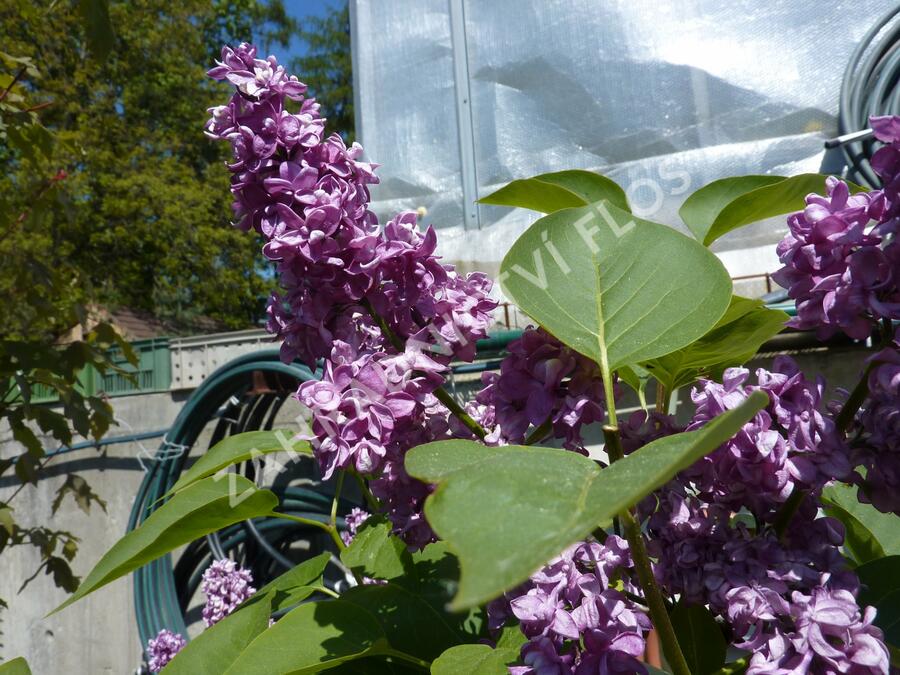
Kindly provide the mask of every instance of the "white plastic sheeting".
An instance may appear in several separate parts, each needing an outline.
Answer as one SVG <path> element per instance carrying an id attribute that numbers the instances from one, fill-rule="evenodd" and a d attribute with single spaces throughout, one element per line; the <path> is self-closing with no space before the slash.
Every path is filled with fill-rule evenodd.
<path id="1" fill-rule="evenodd" d="M 790 174 L 839 168 L 837 157 L 825 156 L 822 141 L 835 133 L 840 79 L 851 51 L 868 26 L 893 3 L 888 0 L 672 0 L 351 0 L 358 131 L 369 158 L 380 163 L 381 184 L 373 189 L 374 208 L 382 220 L 403 209 L 427 208 L 426 221 L 440 228 L 441 252 L 450 260 L 490 269 L 500 260 L 512 241 L 536 217 L 521 209 L 475 206 L 470 202 L 515 178 L 570 168 L 594 169 L 611 177 L 625 187 L 637 214 L 682 228 L 676 211 L 689 193 L 716 178 L 747 173 Z M 783 218 L 745 228 L 722 239 L 719 251 L 769 250 L 784 232 Z M 774 267 L 773 255 L 726 255 L 732 275 L 762 272 Z"/>

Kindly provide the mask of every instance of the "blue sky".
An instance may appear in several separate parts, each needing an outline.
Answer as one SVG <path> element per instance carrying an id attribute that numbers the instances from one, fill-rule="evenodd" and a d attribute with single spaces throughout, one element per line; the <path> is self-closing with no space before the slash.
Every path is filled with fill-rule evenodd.
<path id="1" fill-rule="evenodd" d="M 284 0 L 284 3 L 290 15 L 298 19 L 302 19 L 307 16 L 323 16 L 326 12 L 328 8 L 341 4 L 342 0 Z M 304 55 L 305 51 L 305 45 L 299 40 L 295 38 L 289 48 L 288 53 L 280 56 L 279 61 L 288 62 L 291 57 Z"/>

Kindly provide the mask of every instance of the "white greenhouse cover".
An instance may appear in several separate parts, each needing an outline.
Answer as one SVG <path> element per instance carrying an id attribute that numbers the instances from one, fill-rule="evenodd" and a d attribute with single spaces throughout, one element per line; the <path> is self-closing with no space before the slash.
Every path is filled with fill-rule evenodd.
<path id="1" fill-rule="evenodd" d="M 892 3 L 886 0 L 530 0 L 351 0 L 357 131 L 369 159 L 380 163 L 381 184 L 373 188 L 374 209 L 384 221 L 400 210 L 427 208 L 425 220 L 439 229 L 442 255 L 466 268 L 493 271 L 514 238 L 537 217 L 523 210 L 476 205 L 474 201 L 513 179 L 578 167 L 603 172 L 624 186 L 637 214 L 682 228 L 676 211 L 689 193 L 716 178 L 749 173 L 791 174 L 840 169 L 839 157 L 823 151 L 823 140 L 835 134 L 840 80 L 849 55 L 865 31 Z M 716 246 L 733 275 L 769 271 L 777 267 L 772 244 L 785 232 L 784 218 L 747 227 L 723 238 Z"/>

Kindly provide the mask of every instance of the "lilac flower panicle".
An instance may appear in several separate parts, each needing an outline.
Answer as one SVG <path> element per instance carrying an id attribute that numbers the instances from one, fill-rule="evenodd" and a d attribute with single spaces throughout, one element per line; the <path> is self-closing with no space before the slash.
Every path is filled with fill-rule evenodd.
<path id="1" fill-rule="evenodd" d="M 281 357 L 321 368 L 321 379 L 301 384 L 296 396 L 312 414 L 308 435 L 323 475 L 349 469 L 364 476 L 397 534 L 415 549 L 436 539 L 422 512 L 433 487 L 411 477 L 403 467 L 407 450 L 425 442 L 473 435 L 436 398 L 454 360 L 473 360 L 477 340 L 486 337 L 496 303 L 490 279 L 481 273 L 463 275 L 436 256 L 437 232 L 406 211 L 381 226 L 370 208 L 369 186 L 378 182 L 374 164 L 362 160 L 362 148 L 327 133 L 316 101 L 305 97 L 306 87 L 270 57 L 261 59 L 252 45 L 225 48 L 210 76 L 236 87 L 229 103 L 211 109 L 206 134 L 230 144 L 235 225 L 262 235 L 264 255 L 275 264 L 281 287 L 267 307 L 267 328 L 281 340 Z M 824 381 L 808 381 L 791 359 L 781 358 L 768 370 L 729 369 L 721 382 L 702 382 L 691 394 L 697 409 L 687 429 L 694 430 L 741 404 L 754 391 L 765 391 L 770 403 L 732 439 L 638 504 L 657 578 L 669 594 L 707 607 L 731 628 L 734 644 L 755 652 L 748 673 L 848 672 L 865 674 L 887 672 L 886 650 L 870 609 L 858 606 L 859 581 L 840 553 L 845 533 L 839 521 L 819 515 L 818 493 L 830 480 L 852 481 L 854 465 L 866 467 L 863 495 L 883 510 L 895 510 L 900 479 L 897 446 L 899 366 L 895 352 L 871 371 L 871 400 L 857 418 L 859 433 L 852 452 L 823 405 Z M 783 266 L 776 276 L 798 305 L 793 327 L 864 338 L 881 319 L 900 319 L 900 247 L 895 238 L 900 215 L 900 118 L 873 118 L 873 129 L 885 144 L 871 160 L 884 189 L 853 195 L 845 182 L 828 178 L 825 196 L 808 195 L 804 210 L 789 216 L 790 233 L 777 249 Z M 486 609 L 491 630 L 515 620 L 528 639 L 514 674 L 639 673 L 650 621 L 637 603 L 628 544 L 616 536 L 574 545 Z M 583 427 L 606 419 L 604 392 L 598 366 L 540 329 L 528 329 L 509 347 L 499 372 L 484 375 L 482 391 L 464 409 L 487 430 L 486 445 L 518 443 L 542 425 L 568 449 L 584 453 Z M 220 560 L 204 573 L 205 623 L 214 624 L 254 592 L 248 572 Z M 648 442 L 683 430 L 673 417 L 640 411 L 621 424 L 624 450 L 630 454 Z M 798 490 L 806 494 L 788 528 L 778 537 L 772 527 L 779 509 Z M 349 543 L 368 514 L 354 508 L 342 537 Z"/>
<path id="2" fill-rule="evenodd" d="M 433 227 L 421 229 L 415 212 L 403 212 L 381 228 L 371 208 L 368 186 L 378 182 L 374 164 L 363 161 L 361 145 L 347 146 L 338 134 L 326 135 L 318 104 L 305 96 L 306 87 L 271 57 L 260 59 L 254 46 L 245 44 L 225 48 L 210 77 L 231 83 L 237 89 L 228 104 L 211 108 L 206 134 L 231 145 L 234 160 L 229 164 L 237 227 L 262 234 L 264 255 L 275 264 L 281 289 L 272 295 L 267 309 L 267 329 L 281 339 L 281 358 L 287 362 L 298 358 L 314 369 L 319 358 L 326 360 L 323 380 L 302 385 L 297 397 L 313 411 L 312 439 L 317 460 L 326 478 L 338 469 L 351 469 L 378 480 L 378 489 L 388 493 L 388 514 L 408 541 L 426 542 L 434 538 L 418 509 L 429 489 L 410 478 L 402 468 L 404 453 L 415 444 L 449 434 L 446 410 L 437 404 L 432 392 L 445 380 L 451 359 L 473 360 L 477 341 L 486 336 L 497 301 L 492 297 L 492 280 L 480 273 L 462 275 L 435 254 L 437 239 Z M 394 336 L 407 344 L 404 350 L 395 349 Z M 417 427 L 428 427 L 431 437 L 423 437 Z M 383 332 L 382 320 L 393 335 Z"/>
<path id="3" fill-rule="evenodd" d="M 857 452 L 858 461 L 866 469 L 865 478 L 860 477 L 860 500 L 871 504 L 880 511 L 900 515 L 900 329 L 898 329 L 892 344 L 869 359 L 873 366 L 868 377 L 868 397 L 857 417 L 857 423 L 862 432 L 861 445 Z"/>
<path id="4" fill-rule="evenodd" d="M 807 208 L 788 217 L 789 233 L 776 248 L 783 266 L 773 277 L 786 289 L 797 304 L 797 315 L 788 324 L 799 329 L 816 329 L 821 337 L 829 337 L 839 330 L 856 339 L 868 338 L 879 319 L 900 319 L 900 244 L 894 236 L 900 212 L 900 139 L 896 132 L 900 125 L 900 117 L 872 117 L 871 122 L 877 138 L 888 144 L 876 152 L 871 165 L 883 181 L 884 189 L 850 195 L 848 184 L 833 177 L 826 179 L 826 196 L 811 194 L 806 198 Z"/>
<path id="5" fill-rule="evenodd" d="M 636 591 L 627 575 L 632 564 L 627 543 L 613 534 L 604 543 L 584 542 L 571 546 L 532 576 L 528 582 L 487 607 L 490 625 L 496 629 L 510 617 L 515 617 L 528 639 L 520 654 L 523 665 L 509 668 L 512 675 L 536 675 L 546 673 L 646 673 L 639 660 L 645 650 L 645 635 L 649 628 L 649 620 L 643 611 L 613 585 L 618 581 L 628 590 Z"/>
<path id="6" fill-rule="evenodd" d="M 206 602 L 201 614 L 206 627 L 210 627 L 230 614 L 243 602 L 252 596 L 257 591 L 252 585 L 253 580 L 250 571 L 240 567 L 232 560 L 224 559 L 215 561 L 202 573 L 201 590 L 206 595 Z"/>
<path id="7" fill-rule="evenodd" d="M 753 653 L 747 671 L 748 675 L 786 675 L 802 672 L 836 675 L 847 673 L 858 675 L 885 675 L 890 672 L 889 653 L 884 644 L 881 630 L 872 624 L 876 612 L 872 606 L 861 612 L 852 593 L 845 590 L 832 590 L 827 587 L 827 575 L 820 586 L 814 588 L 807 594 L 796 592 L 792 593 L 790 603 L 783 606 L 779 616 L 771 617 L 776 620 L 741 645 Z"/>
<path id="8" fill-rule="evenodd" d="M 488 372 L 483 375 L 484 388 L 476 395 L 476 401 L 493 409 L 492 421 L 497 425 L 501 437 L 508 443 L 523 443 L 529 427 L 537 427 L 549 421 L 554 436 L 562 439 L 568 449 L 584 452 L 581 430 L 583 426 L 603 420 L 605 416 L 603 384 L 598 366 L 588 358 L 566 347 L 542 329 L 528 328 L 519 339 L 510 343 L 507 348 L 508 354 L 502 361 L 499 373 Z"/>
<path id="9" fill-rule="evenodd" d="M 156 636 L 148 641 L 147 649 L 148 663 L 149 670 L 153 673 L 158 673 L 167 665 L 186 644 L 185 638 L 179 634 L 173 632 L 163 628 Z"/>
<path id="10" fill-rule="evenodd" d="M 688 430 L 699 428 L 718 415 L 739 405 L 756 389 L 769 395 L 770 403 L 730 441 L 690 469 L 688 473 L 705 499 L 737 509 L 745 507 L 761 518 L 771 513 L 796 489 L 819 489 L 829 481 L 849 477 L 850 467 L 847 450 L 831 419 L 825 414 L 823 401 L 824 381 L 812 382 L 805 379 L 794 361 L 788 357 L 778 357 L 771 371 L 757 370 L 757 385 L 748 385 L 749 370 L 734 367 L 725 371 L 722 385 L 708 380 L 691 393 L 697 411 Z"/>

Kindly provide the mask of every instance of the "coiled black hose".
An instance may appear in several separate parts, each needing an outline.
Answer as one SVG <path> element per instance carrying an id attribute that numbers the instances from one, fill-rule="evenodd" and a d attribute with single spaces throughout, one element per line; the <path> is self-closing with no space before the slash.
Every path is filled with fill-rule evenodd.
<path id="1" fill-rule="evenodd" d="M 897 85 L 900 78 L 900 3 L 879 19 L 863 37 L 851 56 L 842 80 L 839 109 L 839 132 L 843 138 L 827 143 L 826 148 L 840 145 L 848 167 L 848 179 L 871 188 L 880 187 L 880 182 L 870 164 L 869 159 L 880 144 L 868 132 L 870 116 L 900 115 L 900 89 Z"/>

